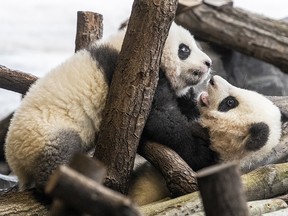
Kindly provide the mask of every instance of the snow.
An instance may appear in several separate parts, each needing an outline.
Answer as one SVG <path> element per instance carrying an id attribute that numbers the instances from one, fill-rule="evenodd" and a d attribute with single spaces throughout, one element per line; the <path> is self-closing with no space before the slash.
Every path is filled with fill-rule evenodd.
<path id="1" fill-rule="evenodd" d="M 87 0 L 83 1 L 75 0 L 51 0 L 47 1 L 31 0 L 2 0 L 0 10 L 0 64 L 10 68 L 28 72 L 40 77 L 46 73 L 51 69 L 73 54 L 76 31 L 76 15 L 77 11 L 92 11 L 102 14 L 104 19 L 104 37 L 107 37 L 118 29 L 119 25 L 129 17 L 133 0 Z M 234 0 L 234 6 L 242 8 L 277 19 L 287 16 L 287 10 L 288 2 L 281 0 L 268 0 L 264 1 L 258 0 Z M 12 92 L 0 89 L 0 119 L 17 108 L 20 103 L 21 95 Z"/>

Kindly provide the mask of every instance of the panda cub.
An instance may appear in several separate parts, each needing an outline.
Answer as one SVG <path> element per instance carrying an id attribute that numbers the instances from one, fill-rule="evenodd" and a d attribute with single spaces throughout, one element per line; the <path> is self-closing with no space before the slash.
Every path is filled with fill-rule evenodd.
<path id="1" fill-rule="evenodd" d="M 217 153 L 220 161 L 240 160 L 242 165 L 246 164 L 248 165 L 262 159 L 278 144 L 281 136 L 281 112 L 277 106 L 264 96 L 256 92 L 238 88 L 230 84 L 225 80 L 219 76 L 215 76 L 210 79 L 207 89 L 207 92 L 203 92 L 199 97 L 200 123 L 203 127 L 208 129 L 211 143 L 210 148 Z"/>
<path id="2" fill-rule="evenodd" d="M 106 101 L 106 97 L 121 47 L 125 32 L 121 32 L 116 36 L 104 41 L 97 42 L 86 49 L 79 51 L 63 63 L 49 72 L 46 76 L 37 80 L 31 87 L 13 117 L 6 137 L 5 154 L 8 163 L 14 174 L 18 176 L 20 189 L 25 189 L 35 185 L 40 190 L 44 188 L 49 176 L 61 164 L 67 164 L 74 153 L 79 152 L 85 153 L 93 148 L 95 137 L 99 131 L 104 106 Z M 173 23 L 171 27 L 164 47 L 160 65 L 160 76 L 153 103 L 147 122 L 151 122 L 144 128 L 148 140 L 156 136 L 152 127 L 156 124 L 158 128 L 161 124 L 167 126 L 175 123 L 183 128 L 182 122 L 187 120 L 182 114 L 178 106 L 177 98 L 187 93 L 191 87 L 200 83 L 208 76 L 211 64 L 210 58 L 198 48 L 192 35 L 185 29 Z M 167 134 L 172 134 L 176 128 L 170 127 L 164 127 L 158 139 L 160 143 L 165 143 Z M 182 136 L 189 136 L 189 140 L 193 138 L 191 134 Z"/>
<path id="3" fill-rule="evenodd" d="M 197 121 L 204 129 L 208 130 L 207 138 L 208 142 L 206 144 L 214 154 L 210 159 L 210 165 L 235 160 L 239 160 L 242 168 L 256 164 L 268 156 L 271 151 L 279 142 L 281 134 L 281 114 L 279 108 L 268 99 L 262 95 L 253 91 L 238 88 L 230 84 L 225 80 L 219 76 L 213 76 L 208 83 L 207 90 L 199 95 L 197 102 L 197 106 L 201 115 Z M 147 162 L 138 167 L 135 171 L 131 186 L 129 190 L 129 195 L 133 201 L 139 205 L 143 205 L 149 203 L 162 199 L 170 195 L 164 180 L 160 173 Z M 195 156 L 198 160 L 198 167 L 204 167 L 208 164 L 205 155 L 198 155 L 204 152 L 191 151 L 191 147 L 186 147 L 185 159 L 182 152 L 177 152 L 195 171 L 199 170 L 194 166 Z M 200 145 L 196 141 L 193 145 Z M 190 157 L 186 156 L 190 154 Z"/>

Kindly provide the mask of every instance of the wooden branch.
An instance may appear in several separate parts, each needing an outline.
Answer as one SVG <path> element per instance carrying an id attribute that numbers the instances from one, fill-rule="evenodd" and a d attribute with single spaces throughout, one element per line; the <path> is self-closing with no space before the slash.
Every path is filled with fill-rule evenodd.
<path id="1" fill-rule="evenodd" d="M 239 168 L 237 163 L 233 162 L 230 163 L 212 166 L 201 170 L 198 174 L 197 177 L 199 189 L 201 195 L 206 216 L 225 216 L 238 215 L 249 216 L 248 211 L 245 199 L 241 181 Z"/>
<path id="2" fill-rule="evenodd" d="M 288 169 L 288 163 L 284 163 L 282 164 L 274 164 L 261 167 L 253 171 L 242 176 L 242 181 L 244 186 L 244 190 L 248 201 L 266 199 L 288 193 L 288 181 L 287 183 L 288 175 L 287 171 Z"/>
<path id="3" fill-rule="evenodd" d="M 81 154 L 77 153 L 79 154 L 75 154 L 69 164 L 70 167 L 79 173 L 101 184 L 102 183 L 104 179 L 106 174 L 106 170 L 102 163 L 93 158 L 90 158 L 85 155 Z M 79 215 L 79 213 L 73 206 L 72 208 L 66 205 L 62 200 L 55 198 L 53 201 L 50 212 L 52 216 L 56 216 L 73 215 L 71 214 Z"/>
<path id="4" fill-rule="evenodd" d="M 49 194 L 62 200 L 68 205 L 78 209 L 81 212 L 90 214 L 95 215 L 106 215 L 117 216 L 122 215 L 137 216 L 141 214 L 138 211 L 133 205 L 129 199 L 118 193 L 109 189 L 77 172 L 65 166 L 60 166 L 57 171 L 54 172 L 49 181 L 45 190 L 47 194 Z M 75 200 L 75 194 L 78 197 Z"/>
<path id="5" fill-rule="evenodd" d="M 154 204 L 149 205 L 149 211 L 146 210 L 148 206 L 142 207 L 140 207 L 140 211 L 146 215 L 146 216 L 175 215 L 180 215 L 201 216 L 205 216 L 204 210 L 202 204 L 203 203 L 200 203 L 188 201 L 189 205 L 185 209 L 180 200 L 185 196 L 178 198 L 177 203 L 177 207 L 175 204 L 175 208 L 167 207 L 168 208 L 163 208 L 162 211 L 157 212 L 152 210 L 158 207 L 158 210 L 160 205 L 164 206 L 164 204 L 169 201 L 160 203 Z M 282 209 L 287 208 L 287 205 L 283 200 L 279 199 L 264 199 L 266 200 L 253 201 L 247 202 L 248 212 L 249 210 L 249 216 L 258 216 L 267 213 L 277 212 L 277 211 Z M 142 210 L 145 208 L 145 211 Z"/>
<path id="6" fill-rule="evenodd" d="M 204 40 L 220 45 L 229 49 L 235 50 L 273 64 L 278 67 L 286 73 L 288 73 L 287 65 L 288 59 L 288 28 L 287 23 L 271 19 L 236 8 L 231 7 L 215 8 L 202 4 L 178 15 L 176 19 L 178 23 L 190 30 L 197 36 Z"/>
<path id="7" fill-rule="evenodd" d="M 166 182 L 168 188 L 171 193 L 172 197 L 177 197 L 198 190 L 196 179 L 196 174 L 189 166 L 176 152 L 169 148 L 165 146 L 158 143 L 150 142 L 146 142 L 148 143 L 143 144 L 139 150 L 139 153 L 147 160 L 157 169 L 161 172 Z"/>
<path id="8" fill-rule="evenodd" d="M 144 126 L 157 84 L 160 59 L 165 41 L 167 37 L 170 26 L 175 15 L 175 11 L 177 6 L 177 0 L 159 0 L 157 1 L 143 0 L 134 2 L 129 22 L 117 65 L 109 91 L 100 131 L 96 145 L 95 157 L 104 163 L 108 169 L 105 184 L 109 187 L 121 192 L 127 195 L 129 178 L 133 167 L 138 143 Z M 150 56 L 153 52 L 153 57 Z"/>
<path id="9" fill-rule="evenodd" d="M 267 199 L 263 200 L 251 201 L 247 203 L 247 204 L 250 216 L 256 215 L 254 216 L 262 215 L 266 213 L 274 212 L 281 209 L 287 208 L 287 205 L 285 201 L 280 199 Z"/>
<path id="10" fill-rule="evenodd" d="M 0 88 L 13 91 L 21 94 L 25 94 L 28 90 L 32 83 L 34 83 L 37 79 L 37 77 L 33 75 L 16 70 L 13 70 L 1 65 L 0 66 Z"/>
<path id="11" fill-rule="evenodd" d="M 282 194 L 287 194 L 287 178 L 288 162 L 283 164 L 269 165 L 242 176 L 242 180 L 246 193 L 247 200 L 260 199 L 265 199 L 281 195 Z M 40 201 L 39 197 L 34 195 L 35 192 L 28 191 L 24 192 L 9 193 L 0 196 L 0 215 L 25 215 L 28 208 L 31 213 L 36 212 L 35 215 L 48 215 L 47 198 L 45 202 Z M 164 212 L 168 215 L 175 215 L 175 212 L 183 212 L 183 215 L 191 215 L 196 212 L 203 210 L 200 198 L 199 197 L 199 192 L 195 192 L 177 198 L 162 202 L 159 202 L 155 204 L 149 204 L 139 208 L 143 215 L 160 215 Z"/>
<path id="12" fill-rule="evenodd" d="M 88 47 L 91 42 L 95 41 L 103 37 L 103 15 L 92 12 L 84 11 L 78 11 L 77 14 L 77 29 L 75 43 L 75 52 L 86 47 Z"/>
<path id="13" fill-rule="evenodd" d="M 24 192 L 11 192 L 4 194 L 0 196 L 0 215 L 35 215 L 48 216 L 49 214 L 48 210 L 50 202 L 47 198 L 40 194 L 35 191 L 26 191 Z"/>
<path id="14" fill-rule="evenodd" d="M 261 167 L 254 171 L 247 174 L 241 176 L 242 182 L 247 200 L 250 201 L 255 200 L 259 200 L 271 198 L 287 193 L 288 189 L 287 176 L 288 163 L 283 163 L 285 164 L 268 165 L 264 167 Z M 173 199 L 167 201 L 161 202 L 154 204 L 149 204 L 140 208 L 140 210 L 143 214 L 148 216 L 151 215 L 155 216 L 158 215 L 174 215 L 176 211 L 184 214 L 182 215 L 191 215 L 196 212 L 202 211 L 203 209 L 199 196 L 199 192 L 195 192 Z M 279 203 L 279 208 L 283 208 L 281 206 Z M 216 183 L 215 182 L 214 187 L 215 187 Z"/>

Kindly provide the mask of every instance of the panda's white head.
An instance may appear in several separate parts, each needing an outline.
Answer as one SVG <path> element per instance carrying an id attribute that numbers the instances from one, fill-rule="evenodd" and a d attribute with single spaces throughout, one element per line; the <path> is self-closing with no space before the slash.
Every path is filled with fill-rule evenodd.
<path id="1" fill-rule="evenodd" d="M 178 25 L 173 22 L 169 31 L 163 50 L 160 67 L 163 70 L 173 89 L 179 97 L 186 94 L 190 87 L 203 82 L 208 76 L 210 72 L 210 68 L 212 63 L 210 58 L 203 52 L 198 47 L 194 38 L 189 31 Z M 121 49 L 124 38 L 126 31 L 126 27 L 116 34 L 111 36 L 107 39 L 101 41 L 96 43 L 107 43 L 113 47 L 120 51 Z"/>
<path id="2" fill-rule="evenodd" d="M 180 96 L 186 94 L 188 89 L 192 86 L 203 82 L 208 76 L 210 72 L 210 68 L 212 63 L 211 59 L 203 52 L 198 47 L 194 38 L 189 31 L 178 25 L 173 22 L 170 29 L 163 51 L 161 62 L 161 67 L 165 72 L 166 76 L 170 82 L 177 95 Z"/>
<path id="3" fill-rule="evenodd" d="M 267 154 L 278 144 L 281 134 L 281 114 L 279 108 L 272 103 L 272 102 L 262 95 L 253 91 L 238 88 L 230 84 L 225 80 L 219 76 L 215 76 L 210 79 L 207 88 L 207 92 L 203 92 L 199 97 L 198 102 L 198 106 L 200 110 L 200 122 L 202 126 L 208 128 L 211 141 L 211 149 L 218 153 L 221 160 L 227 161 L 230 160 L 237 160 L 239 159 L 248 160 L 256 155 L 260 158 Z"/>

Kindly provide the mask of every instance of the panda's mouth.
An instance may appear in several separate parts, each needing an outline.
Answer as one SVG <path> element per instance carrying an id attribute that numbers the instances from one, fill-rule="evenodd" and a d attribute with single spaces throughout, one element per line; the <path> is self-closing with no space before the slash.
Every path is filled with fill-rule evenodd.
<path id="1" fill-rule="evenodd" d="M 207 92 L 205 91 L 204 91 L 200 93 L 199 99 L 199 103 L 201 107 L 207 107 L 209 104 L 209 96 Z"/>

